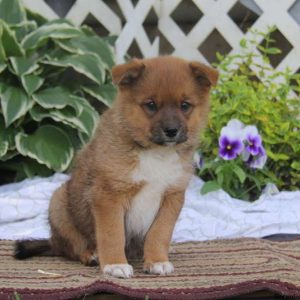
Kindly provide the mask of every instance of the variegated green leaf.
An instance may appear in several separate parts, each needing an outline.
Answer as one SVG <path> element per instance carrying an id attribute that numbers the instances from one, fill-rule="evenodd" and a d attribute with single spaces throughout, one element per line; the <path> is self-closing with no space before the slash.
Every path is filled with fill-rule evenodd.
<path id="1" fill-rule="evenodd" d="M 49 169 L 46 165 L 38 163 L 36 160 L 31 158 L 18 155 L 15 160 L 13 156 L 12 159 L 7 159 L 1 164 L 2 168 L 8 169 L 15 172 L 15 176 L 14 180 L 19 181 L 36 176 L 48 177 L 53 174 L 53 170 Z M 19 300 L 21 298 L 16 296 L 15 300 Z"/>
<path id="2" fill-rule="evenodd" d="M 9 24 L 17 24 L 26 21 L 26 15 L 24 7 L 22 4 L 19 0 L 0 0 L 0 19 L 4 20 L 5 21 Z"/>
<path id="3" fill-rule="evenodd" d="M 46 118 L 50 118 L 55 121 L 58 122 L 59 126 L 69 137 L 71 141 L 74 148 L 74 149 L 78 149 L 82 147 L 85 143 L 83 143 L 79 136 L 79 134 L 84 133 L 80 131 L 80 128 L 82 128 L 82 125 L 77 126 L 68 119 L 64 111 L 69 109 L 63 109 L 59 111 L 60 113 L 56 110 L 47 110 L 37 105 L 30 110 L 30 114 L 33 120 L 40 122 L 44 119 Z M 89 136 L 86 132 L 85 134 L 84 132 L 85 136 Z M 73 115 L 72 117 L 74 119 L 75 119 Z M 82 130 L 85 131 L 87 130 Z"/>
<path id="4" fill-rule="evenodd" d="M 26 8 L 26 11 L 27 19 L 34 22 L 39 26 L 41 26 L 48 22 L 48 20 L 44 17 L 36 12 L 31 10 L 28 8 Z"/>
<path id="5" fill-rule="evenodd" d="M 116 42 L 118 37 L 117 35 L 108 35 L 110 36 L 106 36 L 102 38 L 103 41 L 108 43 L 110 46 L 115 47 Z"/>
<path id="6" fill-rule="evenodd" d="M 47 23 L 45 24 L 29 34 L 22 40 L 22 46 L 26 49 L 35 49 L 46 43 L 49 38 L 56 39 L 67 39 L 81 35 L 81 31 L 73 26 L 70 25 L 66 23 Z"/>
<path id="7" fill-rule="evenodd" d="M 81 113 L 78 117 L 78 118 L 84 125 L 86 130 L 85 131 L 89 136 L 89 137 L 93 135 L 97 125 L 97 123 L 99 119 L 99 115 L 95 110 L 85 99 L 78 97 L 76 97 L 76 102 L 82 103 L 83 109 Z"/>
<path id="8" fill-rule="evenodd" d="M 2 41 L 3 31 L 3 26 L 1 22 L 0 23 L 0 62 L 4 62 L 6 59 L 6 55 L 3 45 Z"/>
<path id="9" fill-rule="evenodd" d="M 38 76 L 30 74 L 31 75 L 25 75 L 21 77 L 21 80 L 22 84 L 28 95 L 32 95 L 34 92 L 40 88 L 44 81 L 44 79 Z"/>
<path id="10" fill-rule="evenodd" d="M 41 61 L 46 64 L 61 67 L 70 67 L 79 73 L 83 74 L 90 79 L 98 84 L 102 84 L 105 78 L 105 67 L 103 63 L 99 58 L 99 57 L 93 54 L 85 54 L 81 55 L 67 55 L 63 57 L 46 60 Z"/>
<path id="11" fill-rule="evenodd" d="M 115 98 L 116 94 L 116 88 L 111 84 L 104 84 L 100 86 L 84 86 L 82 87 L 85 92 L 91 96 L 95 98 L 103 103 L 107 106 L 110 107 L 112 104 Z"/>
<path id="12" fill-rule="evenodd" d="M 10 27 L 15 33 L 18 41 L 20 41 L 30 32 L 36 29 L 37 27 L 37 25 L 35 21 L 26 21 L 16 24 L 10 25 Z"/>
<path id="13" fill-rule="evenodd" d="M 43 25 L 50 25 L 57 24 L 55 25 L 64 24 L 70 26 L 74 28 L 76 28 L 73 23 L 69 20 L 64 18 L 57 18 L 59 19 L 54 19 L 47 22 L 48 23 Z M 79 28 L 78 30 L 80 30 Z"/>
<path id="14" fill-rule="evenodd" d="M 10 60 L 11 64 L 16 75 L 20 76 L 30 74 L 34 72 L 39 66 L 38 65 L 33 58 L 19 57 L 11 57 Z"/>
<path id="15" fill-rule="evenodd" d="M 44 165 L 39 163 L 36 160 L 28 158 L 26 159 L 24 159 L 21 164 L 22 171 L 24 172 L 24 178 L 31 178 L 35 176 L 39 176 L 48 177 L 54 172 Z M 22 180 L 22 178 L 19 179 Z"/>
<path id="16" fill-rule="evenodd" d="M 8 150 L 4 155 L 0 156 L 0 161 L 5 162 L 3 161 L 7 161 L 11 159 L 19 154 L 18 151 L 14 150 Z"/>
<path id="17" fill-rule="evenodd" d="M 0 158 L 6 154 L 8 150 L 8 142 L 4 141 L 1 141 L 0 139 Z"/>
<path id="18" fill-rule="evenodd" d="M 96 33 L 91 27 L 84 24 L 80 26 L 80 28 L 83 33 L 87 36 L 94 36 L 98 35 Z"/>
<path id="19" fill-rule="evenodd" d="M 36 29 L 37 27 L 37 23 L 34 21 L 26 21 L 28 20 L 24 21 L 20 23 L 15 24 L 11 24 L 10 27 L 12 30 L 16 30 L 20 28 L 26 28 L 26 30 L 28 30 L 32 31 Z"/>
<path id="20" fill-rule="evenodd" d="M 45 165 L 49 168 L 59 172 L 66 170 L 70 163 L 74 154 L 74 150 L 71 142 L 68 136 L 64 131 L 57 127 L 50 125 L 45 125 L 38 128 L 34 134 L 30 135 L 23 133 L 19 133 L 16 137 L 16 145 L 17 149 L 22 155 L 27 156 L 34 159 L 40 163 Z"/>
<path id="21" fill-rule="evenodd" d="M 72 143 L 75 152 L 76 151 L 82 149 L 85 143 L 82 142 L 79 136 L 82 132 L 78 131 L 78 129 L 76 128 L 71 127 L 70 125 L 65 125 L 67 124 L 60 123 L 60 124 L 56 126 L 58 126 L 68 135 L 70 140 Z"/>
<path id="22" fill-rule="evenodd" d="M 7 154 L 8 150 L 13 148 L 14 146 L 14 139 L 15 133 L 13 129 L 11 128 L 5 128 L 4 121 L 1 116 L 0 119 L 0 157 L 1 159 Z"/>
<path id="23" fill-rule="evenodd" d="M 58 110 L 53 110 L 45 109 L 37 105 L 32 108 L 30 112 L 31 117 L 36 121 L 39 122 L 45 118 L 50 118 L 56 121 L 70 126 L 90 136 L 92 135 L 96 127 L 98 116 L 97 112 L 87 103 L 82 102 L 81 98 L 77 97 L 73 100 L 76 101 L 81 108 L 81 113 L 78 115 L 75 114 L 73 109 L 66 107 L 62 109 Z"/>
<path id="24" fill-rule="evenodd" d="M 2 110 L 5 121 L 6 127 L 7 127 L 15 121 L 27 113 L 33 105 L 33 101 L 29 98 L 23 90 L 17 87 L 5 85 L 2 85 L 1 90 L 1 94 L 0 94 Z"/>
<path id="25" fill-rule="evenodd" d="M 61 87 L 55 87 L 53 88 L 48 88 L 35 93 L 32 95 L 34 100 L 41 106 L 46 109 L 62 109 L 66 107 L 67 106 L 71 106 L 75 111 L 78 116 L 81 112 L 82 108 L 82 106 L 77 103 L 69 91 Z"/>
<path id="26" fill-rule="evenodd" d="M 0 61 L 0 74 L 6 69 L 7 65 L 5 63 L 1 63 Z"/>
<path id="27" fill-rule="evenodd" d="M 33 97 L 36 102 L 41 106 L 47 109 L 55 108 L 60 109 L 61 109 L 67 106 L 70 102 L 70 96 L 68 92 L 69 91 L 67 91 L 61 87 L 55 87 L 53 88 L 49 88 L 42 90 L 37 93 L 33 94 Z"/>
<path id="28" fill-rule="evenodd" d="M 39 106 L 36 106 L 31 109 L 30 114 L 31 116 L 34 120 L 39 122 L 45 118 L 50 118 L 56 121 L 56 122 L 60 122 L 78 130 L 88 133 L 86 128 L 79 118 L 75 115 L 74 110 L 70 109 L 70 107 L 66 107 L 60 110 L 46 110 Z"/>
<path id="29" fill-rule="evenodd" d="M 12 56 L 23 56 L 25 52 L 24 51 L 24 50 L 18 42 L 16 38 L 15 32 L 10 29 L 1 19 L 0 22 L 2 29 L 1 43 L 5 52 L 5 54 L 7 57 Z"/>
<path id="30" fill-rule="evenodd" d="M 106 68 L 111 68 L 115 64 L 114 59 L 114 54 L 111 46 L 98 36 L 86 36 L 82 35 L 76 38 L 68 40 L 64 40 L 58 41 L 59 46 L 65 50 L 71 53 L 78 54 L 82 54 L 91 53 L 97 55 L 106 66 Z"/>
<path id="31" fill-rule="evenodd" d="M 79 131 L 78 137 L 79 135 L 80 140 L 83 145 L 87 143 L 88 143 L 88 140 L 89 142 L 91 136 L 88 135 L 84 133 L 80 132 Z"/>
<path id="32" fill-rule="evenodd" d="M 19 130 L 11 126 L 7 127 L 5 127 L 4 119 L 0 115 L 0 140 L 8 143 L 8 149 L 14 149 L 15 147 L 15 141 L 14 143 L 15 136 L 17 133 L 18 131 Z"/>

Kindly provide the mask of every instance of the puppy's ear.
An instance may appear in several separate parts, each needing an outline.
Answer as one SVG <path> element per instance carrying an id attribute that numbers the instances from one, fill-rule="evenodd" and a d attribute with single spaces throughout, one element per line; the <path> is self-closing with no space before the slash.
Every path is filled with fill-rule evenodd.
<path id="1" fill-rule="evenodd" d="M 133 60 L 129 62 L 124 64 L 118 65 L 112 68 L 112 79 L 114 84 L 120 86 L 128 86 L 134 84 L 142 74 L 144 70 L 145 66 L 141 60 L 137 59 L 133 59 Z"/>
<path id="2" fill-rule="evenodd" d="M 215 86 L 218 80 L 218 78 L 219 74 L 217 70 L 204 64 L 195 61 L 191 61 L 189 65 L 191 69 L 192 73 L 196 80 L 199 85 L 203 87 L 208 87 Z"/>

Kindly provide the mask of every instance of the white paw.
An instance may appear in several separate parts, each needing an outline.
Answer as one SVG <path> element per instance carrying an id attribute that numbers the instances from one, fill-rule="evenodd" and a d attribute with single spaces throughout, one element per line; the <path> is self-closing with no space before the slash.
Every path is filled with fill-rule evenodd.
<path id="1" fill-rule="evenodd" d="M 114 277 L 123 278 L 129 278 L 133 276 L 133 269 L 131 265 L 127 264 L 109 264 L 104 266 L 103 271 L 104 274 L 110 275 Z"/>
<path id="2" fill-rule="evenodd" d="M 149 273 L 161 275 L 166 275 L 172 273 L 174 271 L 174 267 L 172 263 L 168 261 L 164 262 L 159 262 L 153 263 L 150 267 Z"/>

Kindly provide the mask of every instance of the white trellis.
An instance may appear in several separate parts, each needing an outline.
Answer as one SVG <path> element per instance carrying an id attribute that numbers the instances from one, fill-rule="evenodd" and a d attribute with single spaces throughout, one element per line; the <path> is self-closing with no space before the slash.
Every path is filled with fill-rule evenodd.
<path id="1" fill-rule="evenodd" d="M 215 29 L 217 30 L 232 48 L 231 53 L 240 53 L 241 49 L 239 42 L 243 38 L 250 38 L 251 32 L 244 33 L 232 19 L 228 13 L 238 1 L 234 0 L 191 0 L 203 14 L 188 34 L 184 33 L 172 17 L 172 13 L 183 0 L 139 0 L 135 6 L 130 0 L 116 0 L 125 18 L 123 27 L 121 19 L 108 4 L 110 1 L 94 0 L 76 0 L 65 16 L 77 25 L 82 24 L 88 15 L 92 14 L 110 34 L 119 35 L 116 44 L 116 54 L 118 62 L 123 62 L 127 52 L 134 40 L 137 44 L 145 58 L 159 55 L 160 36 L 156 36 L 152 43 L 142 25 L 151 9 L 158 15 L 158 30 L 168 41 L 174 49 L 171 54 L 190 59 L 197 59 L 204 62 L 208 62 L 205 56 L 198 50 L 200 46 Z M 266 31 L 269 26 L 276 26 L 292 46 L 291 50 L 276 67 L 277 70 L 284 70 L 287 66 L 296 73 L 300 68 L 300 27 L 296 20 L 290 15 L 289 10 L 298 0 L 253 0 L 262 12 L 251 28 L 261 31 Z M 47 3 L 47 0 L 23 0 L 26 6 L 50 19 L 59 17 Z M 258 50 L 252 49 L 258 54 Z"/>

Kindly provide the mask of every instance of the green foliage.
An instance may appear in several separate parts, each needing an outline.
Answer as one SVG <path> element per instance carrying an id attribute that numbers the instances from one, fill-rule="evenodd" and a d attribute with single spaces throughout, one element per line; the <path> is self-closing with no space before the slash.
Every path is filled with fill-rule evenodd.
<path id="1" fill-rule="evenodd" d="M 220 61 L 217 66 L 221 73 L 219 84 L 213 92 L 211 101 L 212 105 L 208 126 L 201 139 L 202 151 L 206 166 L 201 170 L 200 175 L 203 179 L 210 182 L 210 186 L 205 186 L 205 192 L 215 189 L 217 184 L 234 197 L 249 200 L 257 199 L 266 183 L 271 182 L 275 183 L 280 190 L 295 190 L 300 188 L 300 109 L 299 88 L 300 78 L 299 74 L 292 74 L 290 70 L 280 71 L 274 71 L 262 63 L 257 63 L 257 56 L 250 50 L 256 46 L 263 55 L 263 62 L 269 62 L 270 55 L 276 55 L 281 50 L 271 47 L 272 43 L 268 34 L 264 34 L 256 32 L 255 35 L 262 35 L 267 42 L 265 46 L 258 45 L 255 41 L 242 40 L 241 45 L 244 49 L 244 54 L 224 56 L 219 55 Z M 218 140 L 221 129 L 230 119 L 239 119 L 246 125 L 256 125 L 261 135 L 268 158 L 266 166 L 263 170 L 255 170 L 245 167 L 242 161 L 222 161 L 218 156 Z M 256 72 L 252 71 L 254 67 Z M 211 182 L 215 182 L 214 186 Z"/>
<path id="2" fill-rule="evenodd" d="M 36 175 L 48 175 L 55 171 L 64 171 L 70 166 L 75 150 L 83 146 L 93 133 L 100 112 L 111 105 L 115 95 L 115 89 L 112 85 L 108 70 L 114 65 L 114 56 L 110 42 L 97 36 L 90 28 L 83 26 L 79 28 L 74 26 L 68 21 L 63 19 L 48 21 L 37 14 L 25 9 L 20 0 L 0 0 L 0 99 L 1 103 L 0 114 L 0 166 L 3 175 L 8 171 L 19 179 Z"/>

